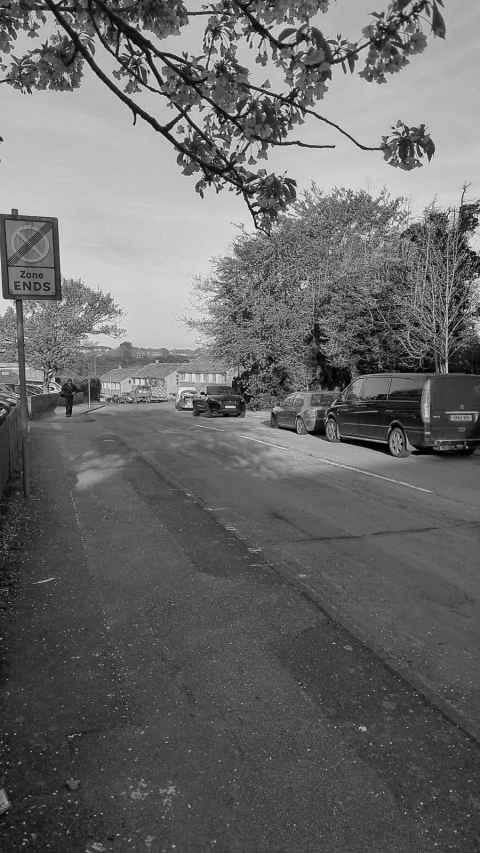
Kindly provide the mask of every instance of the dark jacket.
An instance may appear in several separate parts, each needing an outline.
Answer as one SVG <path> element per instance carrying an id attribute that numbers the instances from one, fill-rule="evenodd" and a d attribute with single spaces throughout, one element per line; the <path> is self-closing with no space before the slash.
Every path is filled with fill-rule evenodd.
<path id="1" fill-rule="evenodd" d="M 73 397 L 77 390 L 76 386 L 71 383 L 67 382 L 62 385 L 61 392 L 61 396 L 65 398 L 69 397 Z"/>

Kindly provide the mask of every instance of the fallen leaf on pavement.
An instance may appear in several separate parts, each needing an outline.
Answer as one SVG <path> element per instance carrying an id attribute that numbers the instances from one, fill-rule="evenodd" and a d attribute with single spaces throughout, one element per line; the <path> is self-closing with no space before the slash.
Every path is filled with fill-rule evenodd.
<path id="1" fill-rule="evenodd" d="M 11 805 L 9 801 L 6 793 L 4 789 L 0 789 L 0 814 L 2 814 L 7 811 L 10 807 Z"/>

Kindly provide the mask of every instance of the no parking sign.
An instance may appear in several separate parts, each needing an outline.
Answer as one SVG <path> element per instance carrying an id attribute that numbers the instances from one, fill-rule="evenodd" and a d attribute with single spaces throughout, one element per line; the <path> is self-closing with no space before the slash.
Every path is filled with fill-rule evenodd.
<path id="1" fill-rule="evenodd" d="M 58 230 L 58 219 L 50 217 L 19 216 L 12 214 L 0 214 L 0 248 L 2 272 L 2 287 L 3 297 L 7 299 L 29 299 L 38 300 L 42 299 L 61 300 L 61 284 Z"/>

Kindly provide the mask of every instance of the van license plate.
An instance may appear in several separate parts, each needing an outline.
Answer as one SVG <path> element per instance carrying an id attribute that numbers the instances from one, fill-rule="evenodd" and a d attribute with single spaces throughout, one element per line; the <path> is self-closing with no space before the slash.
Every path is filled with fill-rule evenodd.
<path id="1" fill-rule="evenodd" d="M 472 420 L 472 416 L 469 414 L 452 414 L 450 415 L 450 419 L 451 421 L 462 422 L 469 422 Z"/>

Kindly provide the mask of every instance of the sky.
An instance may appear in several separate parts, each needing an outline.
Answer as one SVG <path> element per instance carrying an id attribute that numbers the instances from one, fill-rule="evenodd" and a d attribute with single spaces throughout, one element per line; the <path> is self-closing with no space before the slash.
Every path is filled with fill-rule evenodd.
<path id="1" fill-rule="evenodd" d="M 233 193 L 208 191 L 203 201 L 194 191 L 194 178 L 182 176 L 176 164 L 176 154 L 163 139 L 139 121 L 134 128 L 129 111 L 87 73 L 83 87 L 75 93 L 38 92 L 29 97 L 0 86 L 0 134 L 5 140 L 0 146 L 0 213 L 17 208 L 20 214 L 57 217 L 59 221 L 61 268 L 63 277 L 82 279 L 88 286 L 111 292 L 124 312 L 125 339 L 137 346 L 174 348 L 197 346 L 200 340 L 185 325 L 182 319 L 193 311 L 195 277 L 209 275 L 212 258 L 228 254 L 240 226 L 253 230 L 247 209 Z M 381 86 L 339 73 L 335 74 L 328 94 L 317 108 L 330 119 L 339 123 L 363 143 L 375 145 L 398 118 L 413 126 L 425 121 L 438 148 L 431 164 L 408 173 L 388 166 L 379 152 L 361 152 L 332 130 L 313 122 L 303 126 L 302 138 L 309 142 L 336 143 L 335 150 L 276 149 L 266 168 L 287 173 L 297 180 L 299 194 L 314 182 L 326 192 L 336 186 L 353 187 L 375 193 L 385 186 L 393 196 L 406 196 L 415 215 L 435 199 L 441 207 L 457 204 L 463 183 L 470 183 L 469 198 L 480 198 L 480 88 L 477 81 L 480 64 L 480 3 L 476 0 L 445 0 L 446 40 L 432 39 L 424 53 L 412 58 L 410 65 Z M 327 37 L 340 32 L 356 39 L 372 10 L 383 10 L 387 0 L 337 0 L 319 23 Z M 174 41 L 177 50 L 194 47 L 191 36 Z M 0 315 L 9 305 L 0 298 Z"/>

